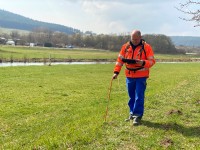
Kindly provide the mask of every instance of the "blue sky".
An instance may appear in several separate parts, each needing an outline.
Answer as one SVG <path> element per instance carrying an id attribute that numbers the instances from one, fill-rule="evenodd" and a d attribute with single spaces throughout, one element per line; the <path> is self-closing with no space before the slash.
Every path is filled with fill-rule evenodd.
<path id="1" fill-rule="evenodd" d="M 84 32 L 87 31 L 91 31 L 98 34 L 107 34 L 114 33 L 121 34 L 125 33 L 125 34 L 129 33 L 134 29 L 140 29 L 142 32 L 142 34 L 164 34 L 170 36 L 174 35 L 185 36 L 200 36 L 200 27 L 194 27 L 195 23 L 181 20 L 179 17 L 183 17 L 187 18 L 188 16 L 179 11 L 174 7 L 178 7 L 180 2 L 184 3 L 188 0 L 13 0 L 0 0 L 0 8 L 5 10 L 19 14 L 32 19 L 47 22 L 59 24 L 75 28 L 80 30 Z"/>

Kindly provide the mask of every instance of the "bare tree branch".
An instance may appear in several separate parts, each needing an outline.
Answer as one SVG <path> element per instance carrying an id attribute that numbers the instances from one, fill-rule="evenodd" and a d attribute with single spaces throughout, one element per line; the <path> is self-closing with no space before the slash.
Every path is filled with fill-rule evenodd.
<path id="1" fill-rule="evenodd" d="M 200 2 L 192 0 L 189 0 L 185 3 L 180 3 L 180 8 L 176 7 L 175 8 L 180 11 L 186 14 L 192 15 L 192 17 L 188 19 L 189 18 L 185 18 L 179 17 L 179 18 L 186 21 L 191 21 L 196 22 L 196 25 L 194 27 L 200 26 L 200 12 L 199 8 L 198 10 L 191 10 L 190 11 L 189 6 L 200 5 Z"/>

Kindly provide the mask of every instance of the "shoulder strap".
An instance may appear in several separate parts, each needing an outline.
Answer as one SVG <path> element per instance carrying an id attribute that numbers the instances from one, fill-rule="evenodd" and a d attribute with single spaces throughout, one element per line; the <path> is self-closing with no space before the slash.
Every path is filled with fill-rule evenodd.
<path id="1" fill-rule="evenodd" d="M 146 41 L 142 39 L 142 48 L 140 50 L 140 57 L 141 59 L 142 53 L 143 51 L 145 55 L 145 59 L 147 59 L 146 52 L 144 46 L 146 42 L 144 42 Z"/>

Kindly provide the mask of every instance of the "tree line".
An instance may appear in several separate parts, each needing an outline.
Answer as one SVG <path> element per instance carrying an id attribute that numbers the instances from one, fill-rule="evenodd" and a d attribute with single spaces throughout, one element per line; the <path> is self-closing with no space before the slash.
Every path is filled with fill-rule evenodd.
<path id="1" fill-rule="evenodd" d="M 38 46 L 53 47 L 58 47 L 62 48 L 67 46 L 68 45 L 75 47 L 86 48 L 104 49 L 105 50 L 118 51 L 120 50 L 122 45 L 128 41 L 130 41 L 130 35 L 109 35 L 101 34 L 97 35 L 90 32 L 87 34 L 78 33 L 74 34 L 68 34 L 61 32 L 54 32 L 50 30 L 42 28 L 38 28 L 33 31 L 28 33 L 29 34 L 20 34 L 17 30 L 13 31 L 9 34 L 3 33 L 0 34 L 0 36 L 5 38 L 6 39 L 12 39 L 14 40 L 16 45 L 30 45 L 30 43 L 36 43 L 34 44 Z M 152 45 L 153 48 L 155 53 L 173 54 L 178 53 L 170 37 L 160 34 L 145 34 L 147 35 L 143 35 L 144 40 L 148 43 Z M 0 40 L 1 44 L 6 44 L 1 41 Z"/>

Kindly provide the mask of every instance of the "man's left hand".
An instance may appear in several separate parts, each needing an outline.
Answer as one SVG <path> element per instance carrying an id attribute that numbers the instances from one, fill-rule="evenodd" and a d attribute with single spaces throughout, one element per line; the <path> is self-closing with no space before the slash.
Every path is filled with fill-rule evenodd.
<path id="1" fill-rule="evenodd" d="M 136 64 L 138 64 L 142 66 L 143 64 L 144 66 L 144 60 L 141 60 L 137 59 L 136 62 Z"/>

